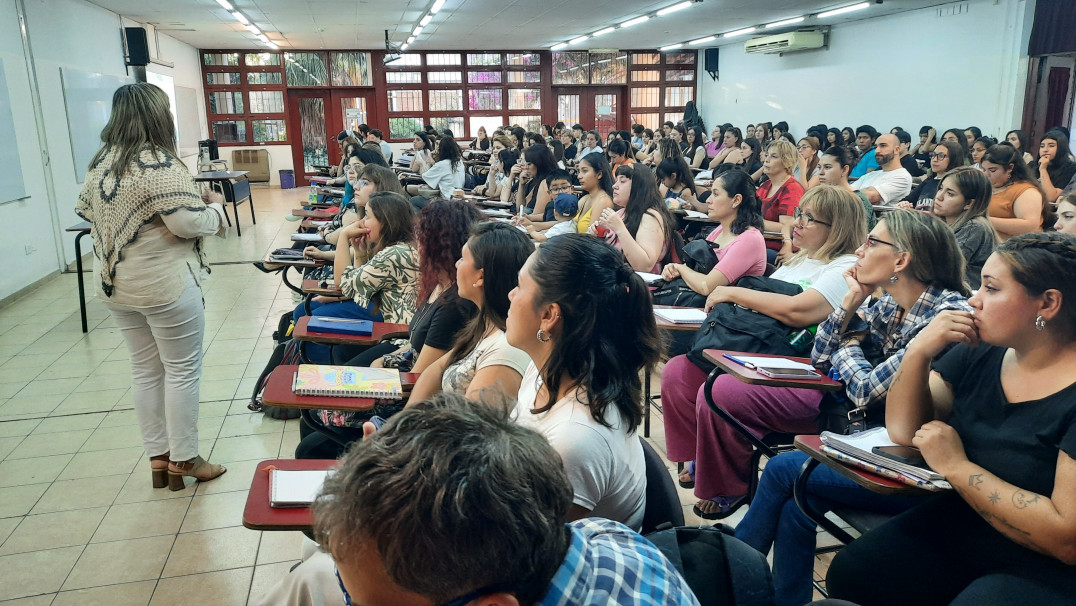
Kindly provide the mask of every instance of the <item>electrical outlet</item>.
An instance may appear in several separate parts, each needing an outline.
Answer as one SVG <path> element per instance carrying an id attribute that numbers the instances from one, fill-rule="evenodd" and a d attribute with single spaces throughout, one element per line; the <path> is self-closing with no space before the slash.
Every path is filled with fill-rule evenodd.
<path id="1" fill-rule="evenodd" d="M 24 247 L 24 254 L 28 256 L 34 253 L 38 249 L 31 244 L 26 244 Z"/>

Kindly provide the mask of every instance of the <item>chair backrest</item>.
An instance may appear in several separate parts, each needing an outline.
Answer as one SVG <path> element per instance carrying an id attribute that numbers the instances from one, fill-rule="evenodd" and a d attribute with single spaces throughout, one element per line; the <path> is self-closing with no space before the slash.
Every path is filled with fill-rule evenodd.
<path id="1" fill-rule="evenodd" d="M 675 527 L 685 525 L 683 510 L 676 487 L 669 472 L 662 458 L 647 441 L 640 436 L 646 465 L 646 503 L 642 528 L 643 535 L 653 531 L 661 524 L 668 523 Z"/>
<path id="2" fill-rule="evenodd" d="M 236 201 L 236 202 L 244 200 L 250 197 L 251 193 L 250 186 L 250 181 L 246 179 L 238 180 L 232 184 L 233 196 L 232 200 Z"/>

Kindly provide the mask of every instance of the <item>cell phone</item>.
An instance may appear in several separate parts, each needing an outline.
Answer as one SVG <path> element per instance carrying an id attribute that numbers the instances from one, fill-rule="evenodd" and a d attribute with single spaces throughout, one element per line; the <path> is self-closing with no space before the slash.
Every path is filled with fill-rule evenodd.
<path id="1" fill-rule="evenodd" d="M 873 453 L 901 463 L 922 467 L 927 467 L 925 460 L 923 459 L 921 451 L 917 448 L 908 446 L 896 445 L 898 446 L 880 446 L 872 448 Z"/>
<path id="2" fill-rule="evenodd" d="M 756 367 L 755 369 L 758 373 L 771 378 L 788 378 L 793 379 L 816 380 L 822 377 L 817 371 L 794 368 L 780 368 Z"/>

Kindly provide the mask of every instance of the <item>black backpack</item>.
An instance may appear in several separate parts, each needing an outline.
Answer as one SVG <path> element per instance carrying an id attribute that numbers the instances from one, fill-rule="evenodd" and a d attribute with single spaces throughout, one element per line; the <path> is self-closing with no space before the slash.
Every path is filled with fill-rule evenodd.
<path id="1" fill-rule="evenodd" d="M 651 533 L 646 536 L 670 561 L 679 572 L 702 606 L 771 606 L 776 602 L 771 574 L 765 556 L 733 536 L 729 527 L 699 526 L 683 526 Z"/>
<path id="2" fill-rule="evenodd" d="M 661 284 L 652 294 L 652 298 L 655 305 L 665 305 L 681 307 L 703 307 L 707 296 L 698 293 L 691 289 L 681 277 Z M 707 275 L 718 262 L 712 244 L 700 238 L 692 241 L 683 246 L 680 256 L 681 262 L 693 270 Z"/>

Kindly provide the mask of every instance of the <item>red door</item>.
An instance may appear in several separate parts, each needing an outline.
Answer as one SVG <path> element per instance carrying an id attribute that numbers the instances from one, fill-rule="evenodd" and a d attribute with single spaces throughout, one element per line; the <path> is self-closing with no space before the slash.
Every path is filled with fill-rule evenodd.
<path id="1" fill-rule="evenodd" d="M 289 97 L 289 131 L 299 133 L 299 137 L 293 137 L 291 146 L 297 187 L 309 184 L 308 178 L 318 172 L 318 166 L 336 166 L 341 160 L 341 152 L 336 142 L 337 135 L 341 130 L 353 131 L 361 123 L 370 124 L 373 120 L 373 93 L 364 89 L 292 89 L 288 91 Z"/>
<path id="2" fill-rule="evenodd" d="M 607 140 L 610 131 L 628 129 L 626 108 L 624 101 L 625 87 L 559 87 L 553 89 L 557 112 L 556 121 L 562 121 L 569 127 L 576 123 L 582 124 L 586 130 L 597 130 L 603 141 Z"/>

